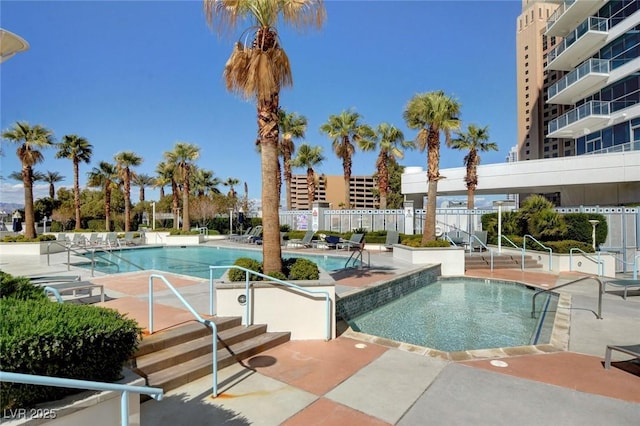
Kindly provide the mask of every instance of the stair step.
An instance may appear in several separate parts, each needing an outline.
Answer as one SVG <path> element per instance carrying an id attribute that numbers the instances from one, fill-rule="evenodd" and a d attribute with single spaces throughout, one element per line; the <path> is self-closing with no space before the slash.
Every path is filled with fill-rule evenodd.
<path id="1" fill-rule="evenodd" d="M 211 334 L 210 328 L 197 322 L 193 322 L 188 324 L 159 332 L 145 336 L 140 344 L 135 356 L 140 357 L 150 353 L 181 344 L 187 341 Z M 241 317 L 212 317 L 211 319 L 216 325 L 218 333 L 225 330 L 235 327 L 241 324 Z"/>
<path id="2" fill-rule="evenodd" d="M 160 350 L 140 356 L 136 356 L 131 363 L 131 368 L 142 372 L 146 375 L 171 367 L 202 355 L 210 354 L 212 350 L 212 340 L 211 331 L 209 328 L 206 335 Z M 252 325 L 247 327 L 240 325 L 233 328 L 218 332 L 218 347 L 220 348 L 233 345 L 243 340 L 249 339 L 258 335 L 266 333 L 267 325 Z"/>
<path id="3" fill-rule="evenodd" d="M 148 386 L 161 387 L 165 392 L 178 387 L 212 373 L 212 355 L 209 353 L 178 364 L 166 369 L 146 375 Z M 290 332 L 272 332 L 259 335 L 218 350 L 218 370 L 226 367 L 240 360 L 245 359 L 263 351 L 284 343 L 290 340 Z"/>

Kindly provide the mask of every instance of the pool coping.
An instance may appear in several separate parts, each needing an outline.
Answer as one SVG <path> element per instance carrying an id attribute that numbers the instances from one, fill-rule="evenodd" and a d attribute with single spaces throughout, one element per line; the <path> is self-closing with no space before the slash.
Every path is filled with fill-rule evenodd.
<path id="1" fill-rule="evenodd" d="M 534 345 L 515 346 L 450 352 L 403 342 L 355 331 L 349 326 L 346 320 L 342 320 L 346 326 L 342 336 L 365 342 L 379 345 L 425 356 L 433 357 L 449 361 L 465 361 L 481 359 L 502 358 L 508 357 L 569 351 L 570 312 L 571 306 L 571 295 L 563 292 L 555 292 L 559 296 L 549 343 Z M 518 284 L 528 287 L 533 287 L 542 290 L 549 290 L 547 288 L 518 281 L 504 280 L 492 280 Z M 472 277 L 460 276 L 462 277 L 445 277 L 445 281 L 451 278 L 476 278 Z"/>

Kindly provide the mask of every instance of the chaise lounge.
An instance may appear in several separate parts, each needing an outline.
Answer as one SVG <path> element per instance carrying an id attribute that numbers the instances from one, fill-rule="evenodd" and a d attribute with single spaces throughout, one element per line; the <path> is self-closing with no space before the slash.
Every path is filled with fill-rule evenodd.
<path id="1" fill-rule="evenodd" d="M 607 345 L 605 355 L 605 369 L 609 369 L 611 365 L 611 361 L 612 351 L 617 351 L 625 353 L 632 356 L 636 358 L 640 358 L 640 343 L 635 345 L 627 345 L 623 346 L 613 345 Z"/>

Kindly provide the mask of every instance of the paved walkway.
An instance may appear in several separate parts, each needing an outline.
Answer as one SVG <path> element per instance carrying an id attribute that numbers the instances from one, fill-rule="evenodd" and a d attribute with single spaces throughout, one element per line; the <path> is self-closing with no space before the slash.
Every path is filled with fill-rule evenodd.
<path id="1" fill-rule="evenodd" d="M 441 425 L 530 425 L 551 424 L 574 425 L 637 425 L 640 417 L 640 363 L 615 353 L 613 367 L 607 371 L 602 367 L 606 344 L 634 344 L 640 342 L 640 292 L 632 291 L 626 301 L 613 289 L 603 296 L 603 320 L 596 320 L 597 290 L 592 281 L 561 289 L 571 295 L 569 351 L 457 362 L 422 355 L 351 338 L 344 334 L 331 341 L 291 341 L 219 372 L 220 397 L 211 399 L 211 377 L 206 377 L 167 393 L 162 401 L 148 401 L 141 405 L 142 425 L 188 424 L 263 425 Z M 84 270 L 75 269 L 71 272 L 105 285 L 110 300 L 105 304 L 125 311 L 146 326 L 147 308 L 144 295 L 148 288 L 148 272 L 89 278 Z M 334 275 L 337 293 L 351 292 L 377 283 L 412 267 L 394 262 L 386 254 L 372 253 L 372 268 Z M 573 274 L 551 274 L 535 272 L 477 270 L 467 275 L 522 281 L 532 285 L 552 287 L 575 279 Z M 162 324 L 155 323 L 156 329 L 190 320 L 159 287 L 157 308 L 164 311 Z M 199 304 L 198 311 L 207 313 L 207 298 L 203 296 L 201 279 L 171 275 L 170 280 Z M 2 269 L 15 274 L 15 263 L 2 259 Z M 28 275 L 41 274 L 36 266 L 31 262 Z M 54 273 L 70 274 L 57 266 Z"/>

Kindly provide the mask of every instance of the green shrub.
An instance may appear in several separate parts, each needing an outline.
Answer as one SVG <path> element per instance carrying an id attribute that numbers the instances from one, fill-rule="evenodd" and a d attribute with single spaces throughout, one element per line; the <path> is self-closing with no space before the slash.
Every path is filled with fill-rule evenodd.
<path id="1" fill-rule="evenodd" d="M 277 271 L 267 274 L 271 277 L 281 280 L 286 280 L 287 278 L 287 277 L 284 273 Z"/>
<path id="2" fill-rule="evenodd" d="M 46 234 L 39 235 L 35 238 L 27 238 L 21 234 L 19 235 L 9 236 L 5 236 L 2 240 L 2 242 L 34 242 L 53 241 L 57 239 L 54 235 Z"/>
<path id="3" fill-rule="evenodd" d="M 438 248 L 438 247 L 442 248 L 452 246 L 448 240 L 434 240 L 428 241 L 423 245 L 421 241 L 422 236 L 419 236 L 419 238 L 406 238 L 402 240 L 401 244 L 406 246 L 420 248 L 418 247 L 434 248 Z"/>
<path id="4" fill-rule="evenodd" d="M 296 258 L 294 262 L 291 266 L 288 276 L 288 280 L 315 280 L 319 279 L 319 270 L 317 265 L 312 261 L 307 259 L 301 258 Z"/>
<path id="5" fill-rule="evenodd" d="M 32 284 L 28 277 L 15 277 L 0 270 L 0 298 L 6 298 L 10 297 L 22 300 L 37 299 L 46 300 L 47 298 L 43 288 Z"/>
<path id="6" fill-rule="evenodd" d="M 250 270 L 262 273 L 262 263 L 254 259 L 248 258 L 238 258 L 233 264 Z M 228 279 L 231 281 L 245 281 L 246 273 L 244 270 L 234 269 L 230 269 L 228 273 Z M 252 274 L 248 278 L 253 281 L 258 281 L 262 280 L 262 277 Z"/>
<path id="7" fill-rule="evenodd" d="M 137 347 L 141 331 L 134 320 L 125 318 L 115 310 L 87 305 L 62 304 L 41 300 L 20 300 L 13 298 L 2 298 L 0 304 L 3 318 L 0 324 L 0 363 L 4 371 L 49 376 L 108 382 L 120 380 L 123 363 L 133 355 Z M 1 406 L 3 410 L 30 407 L 39 402 L 52 401 L 80 391 L 75 389 L 7 383 L 3 381 L 0 388 Z"/>
<path id="8" fill-rule="evenodd" d="M 50 231 L 53 232 L 63 232 L 63 224 L 57 221 L 53 221 L 51 222 Z"/>
<path id="9" fill-rule="evenodd" d="M 281 225 L 280 226 L 280 232 L 287 232 L 291 231 L 291 227 L 287 224 L 283 224 Z"/>
<path id="10" fill-rule="evenodd" d="M 170 235 L 174 236 L 177 235 L 198 235 L 201 233 L 197 230 L 187 230 L 187 231 L 180 229 L 171 229 L 170 231 Z"/>
<path id="11" fill-rule="evenodd" d="M 566 254 L 570 253 L 570 248 L 577 248 L 587 253 L 594 253 L 592 245 L 578 241 L 572 240 L 563 240 L 561 241 L 552 241 L 544 242 L 544 245 L 552 249 L 554 253 Z M 535 246 L 530 247 L 535 250 L 540 250 L 540 248 L 535 248 Z"/>

